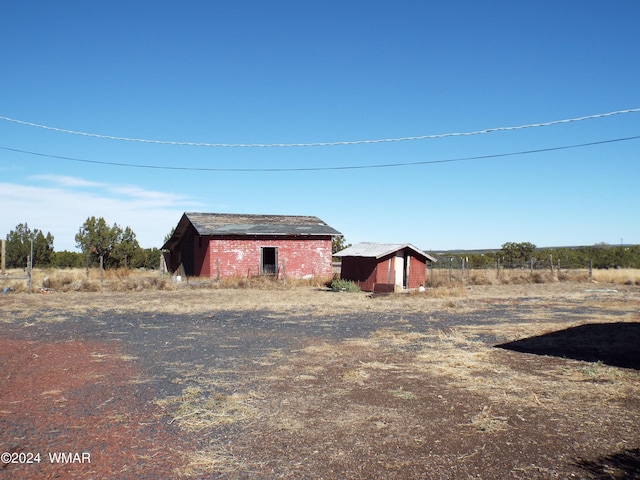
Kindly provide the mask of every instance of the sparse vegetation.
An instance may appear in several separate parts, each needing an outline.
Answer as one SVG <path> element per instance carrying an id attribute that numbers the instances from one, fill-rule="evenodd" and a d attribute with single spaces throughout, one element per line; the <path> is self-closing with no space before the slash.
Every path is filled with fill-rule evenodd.
<path id="1" fill-rule="evenodd" d="M 353 282 L 320 277 L 305 279 L 288 279 L 284 281 L 265 276 L 223 278 L 219 282 L 206 278 L 184 278 L 179 282 L 173 277 L 154 270 L 117 268 L 105 270 L 101 273 L 98 268 L 67 268 L 63 269 L 51 268 L 35 268 L 33 272 L 33 292 L 83 292 L 108 291 L 117 292 L 159 290 L 165 291 L 196 288 L 262 290 L 288 290 L 302 287 L 329 288 L 334 291 L 359 292 L 359 287 Z M 413 297 L 457 297 L 465 295 L 465 287 L 474 287 L 496 285 L 512 285 L 545 284 L 557 282 L 572 283 L 623 285 L 640 285 L 640 269 L 624 269 L 594 270 L 590 279 L 588 270 L 562 270 L 554 275 L 547 271 L 511 270 L 501 270 L 499 279 L 496 269 L 473 270 L 464 278 L 464 282 L 460 282 L 460 274 L 450 276 L 448 271 L 437 271 L 431 277 L 427 271 L 427 288 L 426 292 L 411 291 Z M 0 279 L 0 289 L 9 288 L 14 292 L 28 292 L 28 272 L 24 269 L 8 269 Z"/>
<path id="2" fill-rule="evenodd" d="M 337 279 L 332 281 L 330 287 L 333 291 L 340 292 L 360 292 L 361 290 L 359 286 L 355 283 L 351 281 L 341 279 Z"/>
<path id="3" fill-rule="evenodd" d="M 72 291 L 45 296 L 18 294 L 5 297 L 0 321 L 13 338 L 24 334 L 28 341 L 45 338 L 44 332 L 64 333 L 82 321 L 80 332 L 91 346 L 85 364 L 101 367 L 123 364 L 119 381 L 138 395 L 151 394 L 142 409 L 155 412 L 153 417 L 140 417 L 147 427 L 136 437 L 141 409 L 133 411 L 110 388 L 99 389 L 105 395 L 87 409 L 95 419 L 108 409 L 110 425 L 126 424 L 128 437 L 118 436 L 123 446 L 166 428 L 178 439 L 188 439 L 187 447 L 179 450 L 185 463 L 165 478 L 307 478 L 320 475 L 329 478 L 412 478 L 429 469 L 437 478 L 448 476 L 452 464 L 463 478 L 481 470 L 491 478 L 508 478 L 512 472 L 539 466 L 547 471 L 513 478 L 581 477 L 569 460 L 617 451 L 612 439 L 627 448 L 636 446 L 638 370 L 609 364 L 495 348 L 497 344 L 540 337 L 585 323 L 634 324 L 640 304 L 637 287 L 622 284 L 594 285 L 568 281 L 442 287 L 408 295 L 340 295 L 309 284 L 290 285 L 264 278 L 255 280 L 264 284 L 238 288 L 205 281 L 196 288 L 178 286 L 167 276 L 171 290 L 108 290 L 107 282 L 132 284 L 141 272 L 110 269 L 98 294 Z M 46 385 L 38 397 L 43 403 L 67 394 L 62 386 Z M 69 275 L 58 279 L 55 271 L 45 271 L 53 281 L 69 284 L 82 280 Z M 109 341 L 100 349 L 93 340 L 104 341 L 105 335 L 120 339 L 116 351 Z M 90 283 L 100 286 L 96 270 L 90 270 Z M 68 342 L 55 342 L 56 348 L 78 348 Z M 576 337 L 569 331 L 563 340 L 569 347 Z M 152 456 L 131 461 L 155 463 Z M 588 341 L 599 342 L 601 337 L 592 333 Z M 163 439 L 156 448 L 172 445 Z"/>

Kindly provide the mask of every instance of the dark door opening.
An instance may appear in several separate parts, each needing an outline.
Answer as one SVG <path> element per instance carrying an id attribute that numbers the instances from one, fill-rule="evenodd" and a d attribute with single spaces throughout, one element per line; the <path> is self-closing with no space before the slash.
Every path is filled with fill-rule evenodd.
<path id="1" fill-rule="evenodd" d="M 278 259 L 277 258 L 277 247 L 261 247 L 261 275 L 275 275 L 277 272 Z"/>

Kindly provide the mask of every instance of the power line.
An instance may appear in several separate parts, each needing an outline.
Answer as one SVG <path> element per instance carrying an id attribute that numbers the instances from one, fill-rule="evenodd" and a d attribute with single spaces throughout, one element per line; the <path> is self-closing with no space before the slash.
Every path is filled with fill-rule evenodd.
<path id="1" fill-rule="evenodd" d="M 458 132 L 450 133 L 366 140 L 306 143 L 241 144 L 169 141 L 149 139 L 122 137 L 64 129 L 16 119 L 0 115 L 0 120 L 61 133 L 90 137 L 109 140 L 154 144 L 181 146 L 230 148 L 244 148 L 305 147 L 315 147 L 338 146 L 412 141 L 453 137 L 478 135 L 504 131 L 512 131 L 533 128 L 537 128 L 601 118 L 624 114 L 640 112 L 640 108 L 628 109 L 573 118 L 517 126 L 499 127 L 467 132 Z"/>
<path id="2" fill-rule="evenodd" d="M 222 172 L 295 172 L 318 171 L 353 170 L 403 167 L 457 162 L 489 159 L 532 154 L 579 148 L 640 139 L 640 135 L 628 137 L 593 142 L 513 152 L 446 159 L 379 164 L 324 167 L 265 168 L 228 168 L 206 167 L 187 167 L 133 164 L 83 159 L 34 152 L 0 146 L 0 149 L 13 152 L 49 158 L 92 164 L 121 167 L 166 170 Z"/>

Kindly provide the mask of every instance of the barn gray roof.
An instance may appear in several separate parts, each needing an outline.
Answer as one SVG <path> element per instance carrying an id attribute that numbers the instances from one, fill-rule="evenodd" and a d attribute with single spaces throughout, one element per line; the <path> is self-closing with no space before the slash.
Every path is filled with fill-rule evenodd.
<path id="1" fill-rule="evenodd" d="M 331 227 L 317 217 L 310 216 L 269 215 L 208 213 L 186 212 L 182 217 L 172 236 L 165 244 L 163 248 L 169 249 L 178 242 L 190 224 L 194 227 L 198 235 L 205 236 L 246 235 L 253 236 L 326 236 L 341 235 L 341 233 Z"/>
<path id="2" fill-rule="evenodd" d="M 432 262 L 436 262 L 437 260 L 411 244 L 407 243 L 401 244 L 382 244 L 366 242 L 362 242 L 335 253 L 334 256 L 339 257 L 361 257 L 374 258 L 378 259 L 401 250 L 408 249 L 413 251 L 419 256 Z"/>

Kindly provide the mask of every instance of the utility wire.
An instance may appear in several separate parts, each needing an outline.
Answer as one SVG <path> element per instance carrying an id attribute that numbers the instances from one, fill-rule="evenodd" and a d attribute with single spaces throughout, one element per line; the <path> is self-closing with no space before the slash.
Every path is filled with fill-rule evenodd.
<path id="1" fill-rule="evenodd" d="M 469 136 L 485 134 L 502 131 L 510 131 L 551 126 L 561 124 L 577 122 L 586 120 L 603 118 L 617 115 L 640 112 L 640 108 L 633 108 L 624 110 L 553 121 L 517 126 L 499 127 L 467 132 L 461 132 L 404 137 L 367 140 L 307 143 L 240 144 L 218 143 L 209 143 L 170 141 L 124 137 L 98 134 L 59 128 L 16 119 L 0 115 L 0 120 L 61 133 L 111 140 L 155 144 L 181 146 L 207 147 L 244 148 L 271 147 L 317 147 L 355 145 L 411 141 L 464 136 Z"/>
<path id="2" fill-rule="evenodd" d="M 224 172 L 295 172 L 349 170 L 358 170 L 380 168 L 390 168 L 470 161 L 532 154 L 555 151 L 572 149 L 640 139 L 640 135 L 628 137 L 593 142 L 513 152 L 446 159 L 380 164 L 322 167 L 267 168 L 228 168 L 206 167 L 187 167 L 133 164 L 83 159 L 34 152 L 0 146 L 0 149 L 13 152 L 49 158 L 85 163 L 121 167 L 166 170 L 195 171 Z"/>

